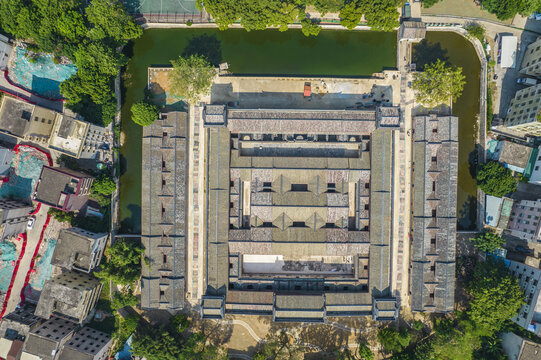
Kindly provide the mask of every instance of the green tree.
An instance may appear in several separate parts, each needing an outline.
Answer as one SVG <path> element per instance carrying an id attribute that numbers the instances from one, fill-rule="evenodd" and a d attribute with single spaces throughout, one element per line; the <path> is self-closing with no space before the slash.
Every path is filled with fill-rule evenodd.
<path id="1" fill-rule="evenodd" d="M 204 0 L 204 6 L 205 10 L 211 15 L 219 29 L 222 30 L 226 30 L 229 26 L 235 22 L 240 18 L 239 5 L 239 0 Z M 199 8 L 203 8 L 203 1 L 199 0 L 198 3 Z"/>
<path id="2" fill-rule="evenodd" d="M 107 262 L 101 264 L 101 270 L 95 273 L 97 277 L 107 281 L 112 280 L 115 284 L 124 285 L 129 285 L 133 283 L 139 278 L 141 271 L 141 255 L 144 251 L 138 243 L 132 240 L 122 239 L 106 249 L 105 253 L 107 257 Z"/>
<path id="3" fill-rule="evenodd" d="M 157 106 L 144 101 L 140 101 L 132 105 L 131 109 L 132 115 L 132 120 L 136 123 L 142 126 L 147 126 L 151 125 L 154 121 L 158 119 L 160 108 Z"/>
<path id="4" fill-rule="evenodd" d="M 519 2 L 518 11 L 519 14 L 525 16 L 529 16 L 541 8 L 541 2 L 538 0 L 523 0 Z"/>
<path id="5" fill-rule="evenodd" d="M 169 80 L 170 90 L 171 94 L 180 98 L 184 98 L 189 102 L 196 102 L 200 97 L 209 93 L 212 85 L 213 80 L 216 75 L 216 70 L 206 59 L 200 56 L 193 55 L 187 58 L 180 57 L 176 60 L 172 60 L 173 69 L 170 74 Z"/>
<path id="6" fill-rule="evenodd" d="M 492 252 L 502 248 L 506 241 L 497 234 L 490 230 L 485 230 L 484 232 L 477 234 L 477 236 L 471 239 L 471 241 L 475 247 L 482 251 L 487 252 Z"/>
<path id="7" fill-rule="evenodd" d="M 290 338 L 285 331 L 282 331 L 278 334 L 269 334 L 261 349 L 257 352 L 256 356 L 261 359 L 288 360 L 300 360 L 304 359 L 304 349 L 294 342 L 290 341 Z"/>
<path id="8" fill-rule="evenodd" d="M 94 26 L 91 30 L 90 37 L 94 40 L 99 40 L 108 37 L 113 39 L 118 42 L 126 41 L 140 37 L 144 30 L 134 22 L 133 18 L 125 9 L 120 1 L 116 0 L 92 0 L 90 4 L 86 9 L 87 20 Z"/>
<path id="9" fill-rule="evenodd" d="M 93 181 L 91 188 L 91 191 L 94 193 L 106 195 L 110 196 L 116 189 L 116 185 L 114 181 L 110 176 L 106 175 L 102 175 Z"/>
<path id="10" fill-rule="evenodd" d="M 487 261 L 479 263 L 473 274 L 473 279 L 469 285 L 469 291 L 473 298 L 470 303 L 470 307 L 468 311 L 468 316 L 476 326 L 486 329 L 488 333 L 493 332 L 500 328 L 505 321 L 517 315 L 518 311 L 525 303 L 525 295 L 519 284 L 517 279 L 509 273 L 503 261 L 490 258 Z"/>
<path id="11" fill-rule="evenodd" d="M 493 161 L 489 161 L 481 167 L 477 174 L 476 178 L 478 186 L 487 194 L 492 196 L 501 197 L 516 190 L 517 182 L 510 170 L 497 162 Z"/>
<path id="12" fill-rule="evenodd" d="M 369 347 L 365 344 L 364 343 L 360 343 L 358 349 L 357 348 L 357 353 L 360 359 L 361 360 L 373 360 L 374 357 L 372 352 Z"/>
<path id="13" fill-rule="evenodd" d="M 359 23 L 361 19 L 363 14 L 363 10 L 359 4 L 355 0 L 347 4 L 343 7 L 341 9 L 339 14 L 341 21 L 340 20 L 341 25 L 345 27 L 350 30 L 355 28 Z"/>
<path id="14" fill-rule="evenodd" d="M 309 36 L 314 35 L 312 36 L 317 36 L 321 30 L 321 26 L 315 21 L 306 18 L 301 21 L 302 29 L 302 31 L 305 36 Z"/>
<path id="15" fill-rule="evenodd" d="M 342 7 L 343 5 L 344 7 L 344 0 L 311 0 L 312 5 L 315 7 L 318 12 L 320 12 L 320 15 L 323 16 L 328 13 L 335 13 L 339 12 Z"/>
<path id="16" fill-rule="evenodd" d="M 59 222 L 70 223 L 71 225 L 71 223 L 75 217 L 75 214 L 72 212 L 66 212 L 52 207 L 48 210 L 48 214 L 52 217 Z"/>
<path id="17" fill-rule="evenodd" d="M 485 8 L 491 13 L 495 14 L 499 20 L 507 20 L 512 18 L 518 13 L 521 2 L 520 0 L 482 0 L 482 4 L 484 8 Z"/>
<path id="18" fill-rule="evenodd" d="M 370 26 L 372 30 L 381 31 L 395 31 L 393 30 L 400 25 L 398 20 L 400 15 L 397 10 L 400 0 L 368 0 L 364 3 L 365 13 L 365 17 L 368 26 Z"/>
<path id="19" fill-rule="evenodd" d="M 122 291 L 114 292 L 111 301 L 111 309 L 117 310 L 123 308 L 127 306 L 135 306 L 139 303 L 139 299 L 135 296 L 129 288 L 126 288 Z"/>
<path id="20" fill-rule="evenodd" d="M 473 37 L 476 38 L 482 43 L 484 42 L 485 30 L 483 26 L 478 24 L 475 24 L 468 26 L 466 30 L 467 30 L 468 34 Z"/>
<path id="21" fill-rule="evenodd" d="M 157 328 L 149 326 L 148 324 L 140 324 L 135 332 L 132 342 L 132 346 L 133 354 L 141 357 L 145 357 L 149 360 L 223 360 L 227 359 L 227 354 L 220 348 L 208 343 L 204 335 L 198 332 L 187 334 L 184 337 L 181 330 L 176 324 L 181 323 L 186 324 L 178 317 L 171 317 L 169 325 Z"/>
<path id="22" fill-rule="evenodd" d="M 80 41 L 86 34 L 88 30 L 85 21 L 84 17 L 78 12 L 74 10 L 70 10 L 61 14 L 56 24 L 59 34 L 73 41 Z"/>
<path id="23" fill-rule="evenodd" d="M 409 334 L 405 328 L 403 328 L 398 331 L 392 328 L 387 327 L 379 330 L 377 335 L 380 343 L 387 351 L 394 352 L 398 352 L 409 345 L 411 339 Z"/>
<path id="24" fill-rule="evenodd" d="M 462 68 L 452 66 L 448 66 L 442 61 L 439 58 L 436 62 L 425 66 L 424 72 L 416 73 L 413 81 L 412 86 L 416 93 L 415 100 L 419 103 L 428 108 L 433 108 L 441 104 L 450 104 L 460 97 L 465 83 L 465 77 L 462 73 Z"/>

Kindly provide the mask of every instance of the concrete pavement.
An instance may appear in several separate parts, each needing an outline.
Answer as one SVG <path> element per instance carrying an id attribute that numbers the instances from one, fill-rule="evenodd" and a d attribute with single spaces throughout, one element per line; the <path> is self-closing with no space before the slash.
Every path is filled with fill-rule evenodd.
<path id="1" fill-rule="evenodd" d="M 32 229 L 27 231 L 27 242 L 25 252 L 20 262 L 17 273 L 13 275 L 14 277 L 12 289 L 7 304 L 5 314 L 12 312 L 20 302 L 20 295 L 25 283 L 27 274 L 32 270 L 30 267 L 31 263 L 39 243 L 40 236 L 45 223 L 49 206 L 42 205 L 39 212 L 35 215 L 36 219 L 35 223 Z"/>

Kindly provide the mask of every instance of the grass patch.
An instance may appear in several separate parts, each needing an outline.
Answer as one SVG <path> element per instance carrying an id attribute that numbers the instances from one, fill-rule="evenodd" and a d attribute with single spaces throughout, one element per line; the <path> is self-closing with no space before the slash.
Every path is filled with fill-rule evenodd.
<path id="1" fill-rule="evenodd" d="M 101 321 L 97 321 L 94 319 L 86 326 L 88 326 L 92 328 L 103 332 L 111 335 L 112 334 L 116 332 L 118 328 L 118 322 L 117 317 L 116 317 L 112 315 L 107 317 Z"/>

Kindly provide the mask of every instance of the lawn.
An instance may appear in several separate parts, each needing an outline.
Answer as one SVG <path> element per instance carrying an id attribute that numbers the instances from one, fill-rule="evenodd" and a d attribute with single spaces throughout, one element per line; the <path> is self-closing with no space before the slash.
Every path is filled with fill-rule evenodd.
<path id="1" fill-rule="evenodd" d="M 111 302 L 109 296 L 109 282 L 105 282 L 103 286 L 101 294 L 96 306 L 96 310 L 102 310 L 110 314 L 112 314 L 101 321 L 98 321 L 94 319 L 88 324 L 88 326 L 95 329 L 106 333 L 111 334 L 115 332 L 118 326 L 116 322 L 116 317 L 114 316 L 114 312 L 111 306 Z"/>
<path id="2" fill-rule="evenodd" d="M 513 19 L 502 21 L 498 20 L 496 16 L 485 10 L 482 10 L 480 6 L 476 5 L 473 0 L 443 0 L 428 8 L 422 7 L 422 15 L 452 15 L 486 19 L 500 22 L 509 25 L 511 24 Z"/>

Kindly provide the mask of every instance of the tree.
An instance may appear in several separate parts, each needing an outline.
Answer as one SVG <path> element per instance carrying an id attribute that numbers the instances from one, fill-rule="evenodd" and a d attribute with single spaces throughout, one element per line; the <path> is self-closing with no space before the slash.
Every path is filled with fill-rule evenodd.
<path id="1" fill-rule="evenodd" d="M 203 6 L 203 1 L 199 0 L 197 3 L 200 9 L 204 8 L 212 17 L 220 30 L 225 30 L 232 24 L 238 20 L 240 16 L 238 0 L 205 0 Z"/>
<path id="2" fill-rule="evenodd" d="M 132 342 L 132 354 L 142 357 L 145 357 L 149 360 L 223 360 L 227 359 L 227 354 L 220 348 L 208 343 L 206 338 L 202 333 L 196 332 L 183 336 L 181 329 L 186 329 L 186 321 L 181 319 L 179 316 L 175 316 L 170 319 L 169 324 L 158 328 L 149 326 L 148 324 L 140 324 L 135 332 Z M 182 324 L 181 328 L 177 324 Z"/>
<path id="3" fill-rule="evenodd" d="M 119 44 L 125 41 L 138 38 L 142 35 L 143 29 L 135 23 L 132 16 L 127 13 L 121 2 L 117 0 L 92 0 L 90 4 L 86 9 L 87 20 L 94 26 L 90 31 L 90 37 L 94 40 L 100 40 L 106 37 L 112 38 Z"/>
<path id="4" fill-rule="evenodd" d="M 342 7 L 343 5 L 344 7 L 344 0 L 312 0 L 312 4 L 320 14 L 322 16 L 323 16 L 328 13 L 334 13 L 339 12 Z"/>
<path id="5" fill-rule="evenodd" d="M 139 303 L 139 299 L 135 296 L 129 288 L 126 288 L 122 291 L 114 292 L 111 301 L 111 309 L 117 310 L 123 308 L 127 306 L 135 306 Z"/>
<path id="6" fill-rule="evenodd" d="M 312 36 L 317 36 L 321 30 L 321 26 L 315 21 L 306 18 L 301 21 L 302 29 L 302 31 L 305 36 L 309 36 L 314 35 Z"/>
<path id="7" fill-rule="evenodd" d="M 424 72 L 416 73 L 413 82 L 412 87 L 416 92 L 415 100 L 419 103 L 428 108 L 432 108 L 442 104 L 449 104 L 455 101 L 462 93 L 465 82 L 465 77 L 462 73 L 462 68 L 452 66 L 448 66 L 442 61 L 439 58 L 436 62 L 425 66 Z"/>
<path id="8" fill-rule="evenodd" d="M 93 181 L 91 188 L 91 191 L 94 193 L 101 194 L 109 196 L 116 190 L 116 185 L 114 181 L 110 176 L 106 175 L 102 175 Z"/>
<path id="9" fill-rule="evenodd" d="M 519 284 L 517 279 L 509 273 L 503 261 L 488 258 L 487 261 L 479 263 L 474 272 L 472 281 L 469 284 L 469 291 L 473 298 L 468 311 L 468 316 L 475 325 L 487 330 L 487 334 L 493 332 L 500 328 L 505 321 L 517 315 L 518 311 L 525 303 L 525 295 Z"/>
<path id="10" fill-rule="evenodd" d="M 339 15 L 341 20 L 340 22 L 342 26 L 343 26 L 350 30 L 355 28 L 359 23 L 361 19 L 363 13 L 363 9 L 354 0 L 341 8 Z"/>
<path id="11" fill-rule="evenodd" d="M 396 352 L 400 351 L 409 345 L 411 339 L 409 334 L 405 328 L 403 328 L 398 331 L 392 328 L 389 327 L 378 330 L 378 339 L 381 344 L 387 351 Z"/>
<path id="12" fill-rule="evenodd" d="M 512 175 L 511 171 L 495 161 L 489 161 L 481 167 L 477 174 L 476 178 L 478 186 L 487 194 L 492 196 L 501 197 L 516 190 L 517 183 L 516 179 Z"/>
<path id="13" fill-rule="evenodd" d="M 480 250 L 488 253 L 493 252 L 501 248 L 505 244 L 505 240 L 497 234 L 490 230 L 485 230 L 484 232 L 477 234 L 477 236 L 470 239 L 474 246 Z"/>
<path id="14" fill-rule="evenodd" d="M 151 125 L 154 121 L 158 119 L 160 108 L 157 106 L 144 101 L 140 101 L 132 105 L 131 109 L 132 115 L 132 120 L 136 123 L 142 126 L 147 126 Z"/>
<path id="15" fill-rule="evenodd" d="M 515 16 L 519 10 L 520 5 L 522 0 L 482 0 L 482 5 L 491 13 L 495 14 L 499 20 L 507 20 Z"/>
<path id="16" fill-rule="evenodd" d="M 474 24 L 467 27 L 467 31 L 469 35 L 475 38 L 477 38 L 482 44 L 484 41 L 485 30 L 482 25 Z"/>
<path id="17" fill-rule="evenodd" d="M 112 280 L 115 284 L 124 285 L 129 285 L 136 281 L 139 277 L 141 272 L 141 255 L 144 251 L 138 243 L 132 240 L 122 239 L 106 249 L 105 253 L 107 257 L 107 262 L 101 264 L 101 270 L 95 273 L 96 277 L 106 280 Z"/>
<path id="18" fill-rule="evenodd" d="M 189 102 L 196 102 L 202 95 L 207 95 L 210 91 L 213 79 L 216 75 L 216 70 L 206 59 L 200 56 L 191 55 L 187 58 L 180 57 L 176 60 L 172 60 L 173 69 L 170 74 L 169 80 L 170 90 L 171 94 L 180 98 L 184 98 Z"/>
<path id="19" fill-rule="evenodd" d="M 365 19 L 372 30 L 381 31 L 392 31 L 400 25 L 398 20 L 400 15 L 397 10 L 400 1 L 394 0 L 369 0 L 364 3 L 365 15 Z"/>
<path id="20" fill-rule="evenodd" d="M 71 212 L 66 212 L 52 207 L 48 210 L 48 214 L 56 220 L 56 221 L 61 222 L 71 223 L 75 217 L 75 213 Z"/>
<path id="21" fill-rule="evenodd" d="M 286 360 L 299 360 L 304 359 L 304 352 L 302 347 L 301 347 L 293 341 L 285 331 L 282 331 L 278 334 L 269 334 L 261 349 L 257 352 L 256 357 L 263 359 Z"/>
<path id="22" fill-rule="evenodd" d="M 373 360 L 374 357 L 372 352 L 369 347 L 365 344 L 364 343 L 360 343 L 358 348 L 357 351 L 358 355 L 361 360 Z"/>

